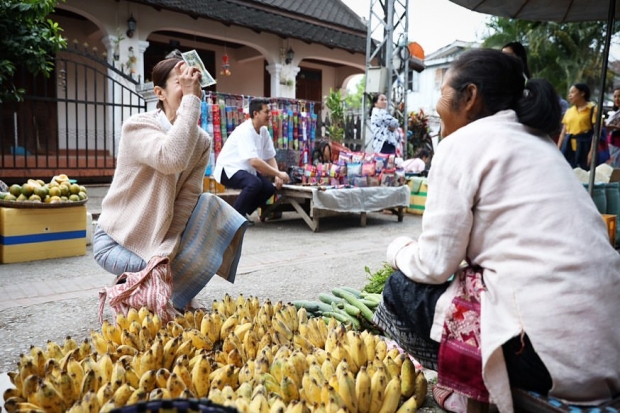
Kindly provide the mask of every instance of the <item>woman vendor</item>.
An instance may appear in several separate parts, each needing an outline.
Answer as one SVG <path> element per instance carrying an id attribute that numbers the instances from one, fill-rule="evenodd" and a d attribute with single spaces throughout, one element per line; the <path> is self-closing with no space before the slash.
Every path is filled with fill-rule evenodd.
<path id="1" fill-rule="evenodd" d="M 395 340 L 426 367 L 438 370 L 438 383 L 432 391 L 440 405 L 450 411 L 464 411 L 467 397 L 496 404 L 500 412 L 513 412 L 511 386 L 546 394 L 576 405 L 597 405 L 620 393 L 620 329 L 609 326 L 620 312 L 620 255 L 610 244 L 605 225 L 593 202 L 548 135 L 559 123 L 560 111 L 556 93 L 547 81 L 534 79 L 524 85 L 521 64 L 517 58 L 496 50 L 478 49 L 463 53 L 446 73 L 437 106 L 444 138 L 436 151 L 428 179 L 429 188 L 420 238 L 399 237 L 388 246 L 387 259 L 396 271 L 388 278 L 375 320 Z"/>

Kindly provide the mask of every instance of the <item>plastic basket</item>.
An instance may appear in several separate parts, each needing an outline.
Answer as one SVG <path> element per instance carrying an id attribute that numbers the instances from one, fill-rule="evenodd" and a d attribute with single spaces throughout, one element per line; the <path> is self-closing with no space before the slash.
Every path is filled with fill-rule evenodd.
<path id="1" fill-rule="evenodd" d="M 182 413 L 192 413 L 196 412 L 205 413 L 238 413 L 238 410 L 232 407 L 227 407 L 219 405 L 206 398 L 200 399 L 169 399 L 140 402 L 139 403 L 111 410 L 111 413 L 131 413 L 154 412 L 158 413 L 162 411 L 171 413 L 175 412 Z"/>

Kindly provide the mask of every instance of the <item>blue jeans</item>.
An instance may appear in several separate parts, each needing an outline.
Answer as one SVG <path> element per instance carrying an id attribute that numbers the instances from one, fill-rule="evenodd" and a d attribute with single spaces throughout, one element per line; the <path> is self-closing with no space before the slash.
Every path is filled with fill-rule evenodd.
<path id="1" fill-rule="evenodd" d="M 240 194 L 233 205 L 233 208 L 243 216 L 250 215 L 259 207 L 263 205 L 275 192 L 275 187 L 270 179 L 258 173 L 254 175 L 246 171 L 241 170 L 236 172 L 233 176 L 229 178 L 223 169 L 221 177 L 221 182 L 224 186 L 241 190 Z"/>
<path id="2" fill-rule="evenodd" d="M 95 261 L 105 270 L 117 276 L 119 276 L 125 272 L 136 272 L 140 271 L 146 267 L 146 262 L 136 254 L 120 245 L 101 229 L 98 226 L 93 236 L 93 253 Z"/>

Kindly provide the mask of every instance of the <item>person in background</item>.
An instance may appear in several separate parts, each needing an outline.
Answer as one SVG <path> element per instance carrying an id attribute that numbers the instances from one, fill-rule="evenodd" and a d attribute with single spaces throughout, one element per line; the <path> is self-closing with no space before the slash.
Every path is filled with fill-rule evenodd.
<path id="1" fill-rule="evenodd" d="M 620 256 L 610 244 L 605 224 L 595 206 L 548 135 L 559 121 L 560 109 L 552 84 L 539 78 L 524 84 L 519 60 L 493 49 L 474 49 L 461 54 L 446 72 L 437 106 L 444 138 L 437 147 L 428 178 L 428 192 L 421 233 L 417 240 L 404 236 L 396 238 L 387 248 L 386 261 L 395 269 L 385 284 L 382 301 L 373 320 L 406 351 L 427 367 L 438 371 L 438 383 L 433 389 L 433 396 L 445 410 L 460 412 L 466 411 L 466 396 L 493 402 L 500 412 L 513 412 L 511 386 L 562 399 L 572 404 L 594 405 L 610 400 L 620 392 L 620 372 L 616 366 L 620 356 L 620 329 L 609 329 L 609 323 L 620 311 Z M 465 261 L 469 271 L 460 270 Z M 571 208 L 557 208 L 568 203 Z"/>
<path id="2" fill-rule="evenodd" d="M 530 79 L 532 76 L 531 70 L 530 70 L 527 57 L 527 52 L 524 46 L 519 42 L 510 42 L 503 46 L 501 50 L 505 53 L 518 57 L 521 61 L 523 66 L 523 75 L 526 81 Z M 558 99 L 561 109 L 562 117 L 569 106 L 568 102 L 564 99 L 558 93 Z M 562 126 L 560 122 L 558 125 L 557 131 L 551 133 L 551 138 L 556 142 L 558 141 Z"/>
<path id="3" fill-rule="evenodd" d="M 402 165 L 405 171 L 406 172 L 417 173 L 421 173 L 427 169 L 427 165 L 430 160 L 430 155 L 429 151 L 425 149 L 421 149 L 418 153 L 416 157 L 411 159 L 405 160 Z"/>
<path id="4" fill-rule="evenodd" d="M 502 52 L 512 55 L 520 59 L 522 63 L 523 69 L 523 75 L 526 81 L 532 77 L 531 72 L 529 68 L 527 57 L 527 53 L 525 47 L 519 42 L 510 42 L 502 47 Z"/>
<path id="5" fill-rule="evenodd" d="M 240 125 L 230 134 L 217 158 L 214 173 L 215 180 L 229 188 L 242 189 L 233 206 L 239 213 L 247 218 L 250 224 L 249 216 L 275 193 L 275 189 L 280 188 L 291 180 L 286 172 L 279 170 L 275 159 L 276 153 L 268 127 L 271 116 L 271 112 L 268 99 L 256 98 L 250 101 L 249 108 L 250 118 Z"/>
<path id="6" fill-rule="evenodd" d="M 590 89 L 585 83 L 574 83 L 569 90 L 568 100 L 573 105 L 567 110 L 562 119 L 563 126 L 557 144 L 566 159 L 573 168 L 578 167 L 585 170 L 589 170 L 588 155 L 591 147 L 593 126 L 596 118 L 596 108 L 594 103 L 590 102 Z"/>
<path id="7" fill-rule="evenodd" d="M 397 146 L 400 145 L 400 137 L 397 131 L 399 124 L 398 120 L 389 114 L 387 110 L 388 104 L 387 97 L 383 94 L 379 94 L 372 97 L 371 120 L 371 130 L 373 135 L 372 142 L 372 148 L 375 153 L 391 154 L 395 154 Z"/>
<path id="8" fill-rule="evenodd" d="M 96 261 L 102 268 L 119 277 L 117 282 L 125 282 L 120 277 L 124 272 L 138 272 L 144 270 L 150 260 L 165 257 L 170 258 L 173 275 L 172 303 L 176 309 L 199 306 L 192 300 L 218 269 L 220 263 L 236 272 L 236 265 L 240 252 L 240 241 L 245 230 L 244 221 L 232 208 L 215 196 L 203 193 L 203 180 L 211 149 L 211 137 L 198 126 L 202 94 L 199 69 L 188 67 L 181 58 L 170 58 L 156 63 L 152 73 L 154 91 L 158 98 L 157 110 L 132 116 L 123 124 L 115 173 L 110 187 L 102 202 L 102 210 L 93 239 L 93 254 Z M 203 235 L 202 247 L 218 244 L 209 251 L 201 250 L 199 255 L 210 259 L 215 266 L 210 273 L 195 273 L 177 270 L 176 264 L 179 254 L 197 247 L 188 245 L 194 240 L 190 237 L 182 238 L 186 229 L 190 229 L 189 221 L 199 222 L 204 220 L 204 227 L 190 228 Z M 215 223 L 231 224 L 221 232 Z M 229 247 L 231 255 L 224 252 Z"/>
<path id="9" fill-rule="evenodd" d="M 613 108 L 614 112 L 610 115 L 607 121 L 608 139 L 609 148 L 611 161 L 610 160 L 610 165 L 615 168 L 620 168 L 620 88 L 615 88 L 613 94 L 613 100 L 614 104 Z"/>

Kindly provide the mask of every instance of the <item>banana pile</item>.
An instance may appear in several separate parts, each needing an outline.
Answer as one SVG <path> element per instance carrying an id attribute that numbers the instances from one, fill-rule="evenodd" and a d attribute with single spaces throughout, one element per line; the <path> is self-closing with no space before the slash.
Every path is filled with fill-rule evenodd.
<path id="1" fill-rule="evenodd" d="M 62 345 L 49 340 L 45 348 L 32 346 L 28 354 L 21 354 L 17 371 L 8 372 L 13 386 L 4 392 L 6 412 L 107 412 L 120 407 L 150 400 L 183 398 L 192 399 L 208 398 L 214 403 L 235 408 L 242 413 L 298 412 L 371 413 L 414 412 L 424 401 L 427 391 L 427 383 L 422 371 L 416 371 L 410 358 L 396 349 L 390 349 L 382 338 L 366 331 L 359 332 L 334 319 L 310 318 L 305 308 L 279 302 L 274 304 L 268 299 L 261 305 L 257 298 L 240 295 L 235 299 L 226 293 L 222 301 L 214 300 L 211 311 L 188 311 L 165 324 L 146 308 L 116 315 L 116 324 L 104 321 L 100 331 L 91 331 L 90 337 L 79 343 L 68 336 Z"/>

